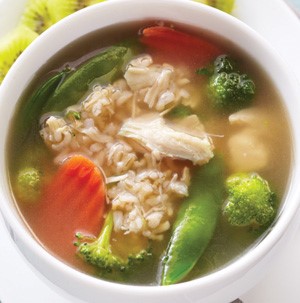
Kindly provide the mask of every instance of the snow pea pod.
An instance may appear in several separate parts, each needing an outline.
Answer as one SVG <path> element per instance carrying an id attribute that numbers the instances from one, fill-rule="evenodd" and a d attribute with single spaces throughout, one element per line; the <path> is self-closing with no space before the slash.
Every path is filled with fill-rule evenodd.
<path id="1" fill-rule="evenodd" d="M 34 130 L 38 130 L 39 121 L 39 117 L 45 104 L 54 92 L 55 90 L 65 78 L 68 72 L 67 70 L 63 70 L 50 78 L 45 82 L 38 88 L 36 89 L 32 95 L 20 110 L 19 120 L 18 127 L 18 131 L 20 142 L 21 142 L 26 138 L 28 134 Z"/>
<path id="2" fill-rule="evenodd" d="M 172 235 L 163 260 L 163 264 L 162 277 L 161 281 L 162 285 L 168 285 L 176 283 L 182 280 L 192 269 L 205 250 L 213 236 L 221 208 L 222 198 L 224 191 L 223 162 L 221 158 L 215 157 L 207 164 L 197 169 L 192 179 L 189 191 L 189 196 L 183 202 L 179 210 L 178 216 L 175 221 Z"/>
<path id="3" fill-rule="evenodd" d="M 43 109 L 43 112 L 57 111 L 61 111 L 79 101 L 89 89 L 89 85 L 96 79 L 102 77 L 110 73 L 110 78 L 112 78 L 119 72 L 125 58 L 125 56 L 129 50 L 127 47 L 119 46 L 112 46 L 82 64 L 78 69 L 74 70 L 56 90 Z"/>

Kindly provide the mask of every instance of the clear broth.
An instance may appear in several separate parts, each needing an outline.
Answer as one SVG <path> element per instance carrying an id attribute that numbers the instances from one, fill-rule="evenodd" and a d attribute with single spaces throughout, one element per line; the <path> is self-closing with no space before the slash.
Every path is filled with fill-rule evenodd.
<path id="1" fill-rule="evenodd" d="M 94 32 L 77 40 L 60 51 L 41 68 L 20 101 L 12 122 L 12 129 L 8 143 L 7 154 L 8 168 L 13 192 L 17 172 L 24 159 L 29 162 L 41 164 L 47 170 L 46 174 L 52 175 L 56 168 L 53 163 L 53 156 L 44 145 L 40 145 L 37 151 L 32 153 L 32 141 L 30 137 L 21 147 L 17 135 L 14 130 L 18 122 L 18 118 L 22 113 L 22 106 L 35 89 L 52 74 L 66 66 L 75 67 L 100 51 L 104 47 L 137 37 L 140 28 L 148 24 L 152 24 L 152 21 L 142 21 L 137 23 L 127 24 L 122 24 Z M 253 105 L 269 113 L 271 121 L 281 123 L 272 123 L 269 137 L 266 141 L 270 152 L 270 165 L 258 172 L 267 179 L 280 199 L 283 199 L 291 167 L 291 139 L 288 120 L 281 98 L 265 72 L 250 58 L 232 43 L 206 32 L 202 32 L 198 30 L 177 25 L 180 29 L 205 37 L 220 46 L 237 61 L 242 71 L 251 75 L 256 84 L 256 95 Z M 161 257 L 169 239 L 170 233 L 166 233 L 163 241 L 154 243 L 153 251 L 155 257 L 141 269 L 137 268 L 134 273 L 117 275 L 103 275 L 76 256 L 74 246 L 67 251 L 62 250 L 53 243 L 47 243 L 43 237 L 43 226 L 36 224 L 36 205 L 29 205 L 20 199 L 16 199 L 16 205 L 22 217 L 36 238 L 49 252 L 68 264 L 81 271 L 107 279 L 129 284 L 155 285 L 159 284 L 159 278 L 161 267 Z M 214 237 L 206 251 L 186 280 L 193 279 L 210 273 L 231 262 L 260 240 L 265 231 L 253 232 L 246 228 L 236 228 L 228 225 L 224 219 L 220 218 Z M 225 162 L 229 155 L 226 139 L 243 127 L 229 125 L 227 116 L 213 112 L 205 107 L 205 99 L 199 105 L 200 115 L 209 118 L 203 121 L 207 132 L 211 134 L 222 135 L 213 138 L 217 151 L 223 155 Z M 128 235 L 124 242 L 134 243 L 136 237 Z M 201 80 L 193 79 L 200 87 L 204 85 Z M 228 166 L 227 168 L 227 176 L 233 172 Z M 116 240 L 119 235 L 115 235 Z"/>

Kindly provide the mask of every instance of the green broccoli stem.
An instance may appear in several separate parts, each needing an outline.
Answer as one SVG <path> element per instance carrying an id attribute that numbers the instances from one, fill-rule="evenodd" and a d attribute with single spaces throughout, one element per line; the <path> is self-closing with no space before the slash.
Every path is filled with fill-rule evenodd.
<path id="1" fill-rule="evenodd" d="M 97 240 L 97 245 L 101 246 L 102 247 L 108 247 L 110 246 L 110 242 L 111 236 L 113 229 L 113 217 L 112 212 L 109 212 L 104 222 L 104 224 L 99 236 Z"/>
<path id="2" fill-rule="evenodd" d="M 114 271 L 124 272 L 131 268 L 135 265 L 145 261 L 147 259 L 153 255 L 148 250 L 143 250 L 136 254 L 130 254 L 126 260 L 114 254 L 112 250 L 111 243 L 111 237 L 113 229 L 113 214 L 111 210 L 107 216 L 101 231 L 97 239 L 89 237 L 83 236 L 77 233 L 78 242 L 74 243 L 75 246 L 78 246 L 78 253 L 83 259 L 83 260 L 92 265 L 93 265 L 102 270 L 106 273 L 110 273 Z"/>

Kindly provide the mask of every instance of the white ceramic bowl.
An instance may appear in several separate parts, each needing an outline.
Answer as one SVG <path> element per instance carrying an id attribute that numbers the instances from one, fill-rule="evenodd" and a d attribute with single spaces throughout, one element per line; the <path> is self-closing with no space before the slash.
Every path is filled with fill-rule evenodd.
<path id="1" fill-rule="evenodd" d="M 1 210 L 6 223 L 11 234 L 21 251 L 34 267 L 50 281 L 72 295 L 90 302 L 156 303 L 160 302 L 169 303 L 183 303 L 188 302 L 199 303 L 222 302 L 227 303 L 237 297 L 255 284 L 277 254 L 283 249 L 286 242 L 297 222 L 296 217 L 299 217 L 300 189 L 297 183 L 300 179 L 299 157 L 300 153 L 300 128 L 298 124 L 300 114 L 299 103 L 300 93 L 296 82 L 272 48 L 257 34 L 243 23 L 226 14 L 206 6 L 191 1 L 169 0 L 152 0 L 148 1 L 134 0 L 113 0 L 81 11 L 63 20 L 40 36 L 19 58 L 11 69 L 0 88 L 0 186 Z M 17 211 L 11 198 L 7 175 L 4 151 L 11 118 L 17 101 L 40 67 L 52 56 L 65 45 L 86 34 L 100 28 L 122 22 L 137 21 L 148 18 L 172 21 L 205 29 L 218 34 L 235 43 L 258 62 L 269 75 L 283 98 L 290 120 L 291 130 L 293 138 L 293 168 L 283 206 L 278 220 L 266 238 L 244 255 L 223 269 L 204 277 L 185 283 L 165 287 L 153 286 L 149 287 L 124 285 L 103 281 L 79 272 L 56 259 L 41 247 L 33 238 L 25 226 Z"/>

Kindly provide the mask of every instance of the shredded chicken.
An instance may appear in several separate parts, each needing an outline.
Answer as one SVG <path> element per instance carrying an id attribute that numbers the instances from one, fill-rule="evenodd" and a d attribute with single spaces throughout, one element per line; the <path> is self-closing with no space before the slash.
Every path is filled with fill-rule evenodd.
<path id="1" fill-rule="evenodd" d="M 189 81 L 188 79 L 180 77 L 171 65 L 167 64 L 160 65 L 156 64 L 153 64 L 152 59 L 149 55 L 144 55 L 133 60 L 129 63 L 126 71 L 124 77 L 126 80 L 128 85 L 135 94 L 137 98 L 138 102 L 144 102 L 150 109 L 154 109 L 161 112 L 176 105 L 183 98 L 188 98 L 189 94 L 182 86 L 186 85 Z"/>
<path id="2" fill-rule="evenodd" d="M 209 136 L 204 132 L 199 119 L 200 131 L 197 135 L 196 130 L 191 132 L 187 127 L 186 123 L 182 124 L 179 123 L 175 126 L 170 123 L 169 125 L 166 120 L 157 114 L 151 114 L 149 115 L 145 115 L 135 119 L 130 119 L 125 122 L 118 133 L 121 136 L 132 139 L 151 151 L 156 151 L 165 156 L 169 157 L 189 160 L 196 164 L 200 165 L 208 162 L 213 156 L 213 144 Z"/>

